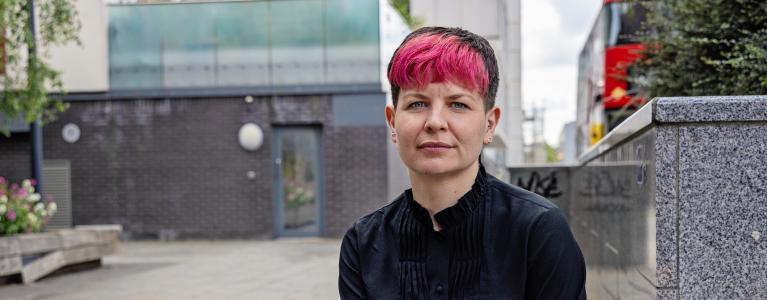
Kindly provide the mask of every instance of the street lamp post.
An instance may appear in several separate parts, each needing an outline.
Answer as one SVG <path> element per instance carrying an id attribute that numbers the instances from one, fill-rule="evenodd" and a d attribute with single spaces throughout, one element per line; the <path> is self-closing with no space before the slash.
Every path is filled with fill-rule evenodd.
<path id="1" fill-rule="evenodd" d="M 31 166 L 32 176 L 36 182 L 35 188 L 38 193 L 43 194 L 42 187 L 42 163 L 43 159 L 42 128 L 39 118 L 30 123 L 30 131 L 32 144 L 31 155 Z M 36 61 L 37 57 L 36 46 L 36 34 L 35 17 L 34 0 L 28 0 L 27 4 L 27 8 L 29 15 L 29 26 L 31 33 L 31 43 L 28 49 L 28 67 L 36 68 Z M 27 80 L 36 80 L 36 78 L 27 78 Z"/>

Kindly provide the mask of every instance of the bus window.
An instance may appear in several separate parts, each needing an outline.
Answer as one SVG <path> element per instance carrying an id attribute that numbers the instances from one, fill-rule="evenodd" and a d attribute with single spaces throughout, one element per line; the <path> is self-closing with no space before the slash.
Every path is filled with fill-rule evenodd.
<path id="1" fill-rule="evenodd" d="M 645 17 L 646 13 L 646 9 L 639 3 L 632 4 L 626 3 L 612 3 L 605 6 L 608 28 L 607 33 L 607 45 L 612 46 L 628 44 L 635 44 L 640 42 L 637 35 L 641 29 L 641 24 Z"/>

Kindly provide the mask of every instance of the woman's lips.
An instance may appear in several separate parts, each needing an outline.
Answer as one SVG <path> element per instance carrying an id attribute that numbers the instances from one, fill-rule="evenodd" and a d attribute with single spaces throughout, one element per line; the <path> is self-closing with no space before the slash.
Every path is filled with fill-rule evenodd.
<path id="1" fill-rule="evenodd" d="M 442 142 L 434 141 L 428 141 L 430 142 L 425 142 L 418 145 L 417 147 L 418 149 L 431 154 L 437 154 L 442 153 L 449 150 L 450 149 L 454 147 L 450 145 Z"/>

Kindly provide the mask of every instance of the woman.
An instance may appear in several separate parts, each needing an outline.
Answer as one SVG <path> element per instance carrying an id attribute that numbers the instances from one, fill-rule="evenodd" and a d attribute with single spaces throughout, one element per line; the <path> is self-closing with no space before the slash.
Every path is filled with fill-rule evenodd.
<path id="1" fill-rule="evenodd" d="M 493 105 L 498 83 L 498 68 L 492 48 L 484 38 L 459 28 L 426 27 L 411 33 L 399 47 L 389 63 L 388 76 L 392 89 L 393 105 L 386 108 L 385 114 L 400 156 L 408 169 L 412 189 L 407 190 L 391 203 L 360 219 L 349 229 L 343 239 L 340 258 L 339 290 L 342 299 L 585 299 L 585 266 L 581 252 L 560 210 L 549 201 L 525 190 L 504 183 L 486 173 L 479 159 L 483 145 L 490 143 L 500 117 L 500 109 Z"/>

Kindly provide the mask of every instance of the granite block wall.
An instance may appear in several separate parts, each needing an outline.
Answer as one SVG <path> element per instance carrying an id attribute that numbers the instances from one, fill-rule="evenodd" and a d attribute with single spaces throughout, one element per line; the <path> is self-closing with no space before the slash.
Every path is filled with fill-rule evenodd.
<path id="1" fill-rule="evenodd" d="M 587 260 L 587 290 L 590 298 L 601 299 L 630 298 L 683 299 L 767 299 L 767 188 L 767 95 L 721 97 L 657 98 L 641 109 L 583 156 L 578 166 L 548 166 L 570 174 L 570 193 L 564 198 L 569 208 L 569 222 Z"/>
<path id="2" fill-rule="evenodd" d="M 663 172 L 658 172 L 658 186 L 665 189 L 656 199 L 659 207 L 657 213 L 658 297 L 666 299 L 695 299 L 706 298 L 729 299 L 767 299 L 767 243 L 762 236 L 767 228 L 767 195 L 764 190 L 767 185 L 767 96 L 743 96 L 736 97 L 661 98 L 656 100 L 654 108 L 654 123 L 660 128 L 657 148 L 665 153 L 657 158 L 665 165 Z"/>
<path id="3" fill-rule="evenodd" d="M 677 269 L 679 295 L 691 298 L 715 297 L 720 298 L 767 298 L 767 243 L 763 236 L 767 229 L 767 123 L 746 123 L 742 124 L 697 124 L 680 127 L 678 136 L 679 150 L 679 177 L 677 254 L 679 258 Z"/>

